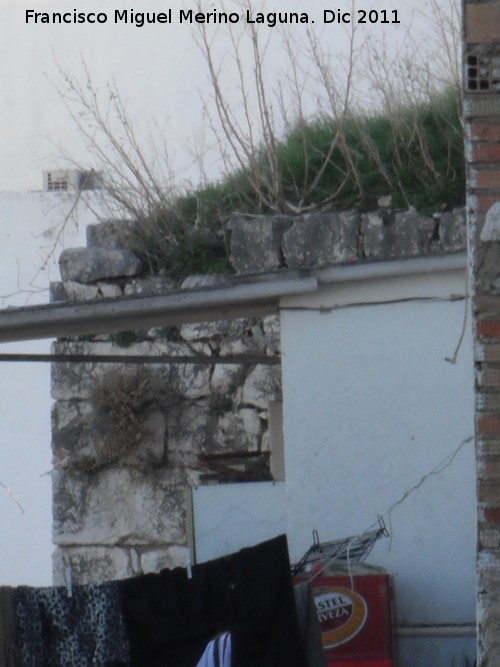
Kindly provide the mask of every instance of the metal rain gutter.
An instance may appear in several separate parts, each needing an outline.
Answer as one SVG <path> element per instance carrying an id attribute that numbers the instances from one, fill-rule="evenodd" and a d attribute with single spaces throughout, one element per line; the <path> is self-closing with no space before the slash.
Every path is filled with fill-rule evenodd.
<path id="1" fill-rule="evenodd" d="M 7 309 L 0 312 L 0 342 L 8 342 L 132 330 L 154 326 L 171 326 L 180 324 L 266 315 L 278 312 L 281 296 L 313 292 L 319 288 L 315 277 L 294 278 L 265 281 L 249 282 L 218 287 L 176 292 L 166 295 L 150 297 L 134 297 L 87 302 L 76 302 Z"/>
<path id="2" fill-rule="evenodd" d="M 453 254 L 382 261 L 340 266 L 334 266 L 319 270 L 315 272 L 319 285 L 349 282 L 357 282 L 365 280 L 372 280 L 444 272 L 456 270 L 463 270 L 467 268 L 467 254 L 462 252 Z"/>

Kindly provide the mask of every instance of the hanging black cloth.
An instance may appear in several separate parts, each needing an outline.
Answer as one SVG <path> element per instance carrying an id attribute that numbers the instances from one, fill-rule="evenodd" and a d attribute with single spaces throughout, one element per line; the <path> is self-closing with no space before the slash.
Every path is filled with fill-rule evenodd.
<path id="1" fill-rule="evenodd" d="M 3 586 L 0 589 L 0 667 L 20 667 L 21 663 L 21 659 L 17 643 L 16 622 L 15 588 L 11 587 Z"/>
<path id="2" fill-rule="evenodd" d="M 157 574 L 147 574 L 119 582 L 123 611 L 130 639 L 132 667 L 195 667 L 207 644 L 220 631 L 230 631 L 232 636 L 232 667 L 307 667 L 297 619 L 286 537 L 283 535 L 253 547 L 243 549 L 235 554 L 195 566 L 189 579 L 186 569 L 163 570 Z"/>

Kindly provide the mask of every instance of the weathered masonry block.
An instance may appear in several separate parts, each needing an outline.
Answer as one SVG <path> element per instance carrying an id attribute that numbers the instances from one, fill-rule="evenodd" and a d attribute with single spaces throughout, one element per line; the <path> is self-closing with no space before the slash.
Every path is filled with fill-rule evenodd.
<path id="1" fill-rule="evenodd" d="M 478 524 L 477 556 L 478 666 L 485 667 L 500 665 L 500 637 L 498 633 L 498 621 L 500 617 L 500 309 L 500 31 L 500 2 L 468 2 L 464 1 L 464 111 L 466 126 L 467 186 L 467 209 L 469 225 L 469 250 L 472 273 L 476 375 L 476 437 Z"/>
<path id="2" fill-rule="evenodd" d="M 465 209 L 437 213 L 433 216 L 426 216 L 414 211 L 391 211 L 383 208 L 373 211 L 364 213 L 358 211 L 314 213 L 295 216 L 236 216 L 230 221 L 231 239 L 231 262 L 238 273 L 247 273 L 285 269 L 315 269 L 336 264 L 345 264 L 363 261 L 374 261 L 462 251 L 467 247 Z"/>

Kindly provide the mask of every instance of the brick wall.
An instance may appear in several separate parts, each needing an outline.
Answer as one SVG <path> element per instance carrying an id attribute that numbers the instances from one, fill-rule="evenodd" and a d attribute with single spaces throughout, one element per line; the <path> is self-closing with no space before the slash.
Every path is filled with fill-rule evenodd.
<path id="1" fill-rule="evenodd" d="M 482 667 L 500 665 L 500 512 L 500 235 L 500 218 L 497 204 L 500 200 L 500 2 L 464 2 L 464 114 L 466 126 L 466 145 L 468 184 L 467 203 L 469 227 L 469 245 L 473 298 L 476 375 L 476 443 L 477 465 L 478 532 L 477 548 L 478 620 L 478 665 Z"/>

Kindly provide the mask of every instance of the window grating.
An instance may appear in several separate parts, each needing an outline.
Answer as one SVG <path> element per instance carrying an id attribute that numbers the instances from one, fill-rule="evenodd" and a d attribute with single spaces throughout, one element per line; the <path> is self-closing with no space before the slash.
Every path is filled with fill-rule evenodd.
<path id="1" fill-rule="evenodd" d="M 491 57 L 480 55 L 469 55 L 467 58 L 467 90 L 471 92 L 486 93 L 493 93 L 500 92 L 500 56 Z"/>

